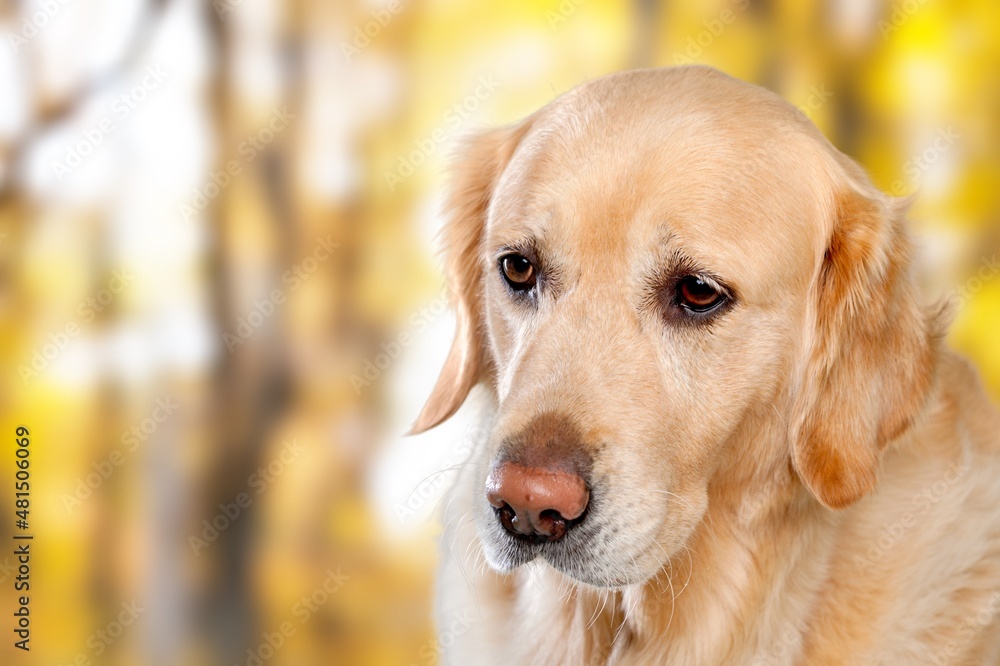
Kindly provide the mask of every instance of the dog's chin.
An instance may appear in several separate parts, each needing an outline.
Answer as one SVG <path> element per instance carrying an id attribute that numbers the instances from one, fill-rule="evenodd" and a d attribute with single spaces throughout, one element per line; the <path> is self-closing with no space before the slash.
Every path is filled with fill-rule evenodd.
<path id="1" fill-rule="evenodd" d="M 554 569 L 575 582 L 602 589 L 615 589 L 644 583 L 656 576 L 665 564 L 648 557 L 630 558 L 625 561 L 614 561 L 596 558 L 588 552 L 586 546 L 580 539 L 541 544 L 524 542 L 502 533 L 493 532 L 481 536 L 485 558 L 490 567 L 501 573 L 508 573 L 538 560 L 543 560 Z"/>

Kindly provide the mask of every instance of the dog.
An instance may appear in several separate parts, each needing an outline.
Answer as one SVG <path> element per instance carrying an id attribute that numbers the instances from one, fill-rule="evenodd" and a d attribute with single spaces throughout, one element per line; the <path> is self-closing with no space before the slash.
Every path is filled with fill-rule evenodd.
<path id="1" fill-rule="evenodd" d="M 447 499 L 437 615 L 443 659 L 452 664 L 898 665 L 1000 663 L 1000 420 L 970 364 L 943 346 L 948 307 L 923 303 L 916 286 L 905 219 L 906 203 L 878 192 L 858 165 L 834 148 L 802 113 L 773 93 L 708 68 L 693 66 L 625 72 L 597 79 L 570 91 L 515 126 L 488 131 L 469 140 L 456 163 L 443 235 L 446 267 L 458 324 L 442 373 L 411 432 L 423 432 L 453 415 L 477 385 L 488 406 L 488 428 Z"/>

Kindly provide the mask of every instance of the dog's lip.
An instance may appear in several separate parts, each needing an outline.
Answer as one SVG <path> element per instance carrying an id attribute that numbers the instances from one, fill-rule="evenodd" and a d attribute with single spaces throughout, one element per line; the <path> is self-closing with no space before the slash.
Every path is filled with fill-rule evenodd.
<path id="1" fill-rule="evenodd" d="M 600 589 L 619 589 L 644 582 L 656 574 L 645 575 L 640 572 L 624 573 L 600 572 L 594 571 L 590 565 L 591 557 L 589 553 L 577 550 L 578 544 L 569 548 L 564 542 L 542 543 L 521 542 L 505 534 L 501 543 L 494 542 L 492 564 L 499 571 L 510 573 L 539 559 L 543 560 L 556 571 L 578 583 Z"/>

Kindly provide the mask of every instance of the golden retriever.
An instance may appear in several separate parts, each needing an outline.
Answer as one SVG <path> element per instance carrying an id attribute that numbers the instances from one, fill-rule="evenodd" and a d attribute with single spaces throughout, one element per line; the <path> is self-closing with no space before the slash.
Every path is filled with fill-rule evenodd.
<path id="1" fill-rule="evenodd" d="M 922 306 L 913 277 L 903 203 L 879 192 L 855 163 L 832 147 L 803 114 L 772 93 L 701 66 L 626 72 L 592 81 L 566 94 L 515 126 L 472 138 L 457 165 L 444 235 L 446 260 L 458 323 L 453 349 L 413 432 L 423 431 L 450 417 L 480 383 L 491 407 L 489 435 L 479 442 L 448 501 L 437 617 L 444 660 L 454 664 L 776 664 L 999 664 L 1000 649 L 1000 421 L 969 364 L 943 347 L 943 308 Z"/>

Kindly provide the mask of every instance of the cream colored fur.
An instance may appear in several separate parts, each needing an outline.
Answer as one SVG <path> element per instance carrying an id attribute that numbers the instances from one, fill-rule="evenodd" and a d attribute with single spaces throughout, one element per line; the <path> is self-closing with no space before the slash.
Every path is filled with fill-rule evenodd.
<path id="1" fill-rule="evenodd" d="M 454 413 L 478 383 L 492 406 L 491 434 L 479 443 L 446 503 L 438 619 L 446 664 L 810 664 L 998 664 L 1000 652 L 1000 421 L 969 364 L 943 348 L 940 309 L 922 306 L 913 283 L 902 204 L 878 192 L 854 163 L 834 149 L 800 113 L 776 96 L 705 67 L 627 72 L 587 83 L 517 125 L 474 138 L 457 167 L 444 241 L 460 323 L 452 353 L 415 431 L 430 428 Z M 504 440 L 544 412 L 563 414 L 580 427 L 594 460 L 592 513 L 578 529 L 592 530 L 570 560 L 539 558 L 515 568 L 484 492 L 484 479 Z M 650 277 L 680 253 L 695 258 L 733 285 L 735 305 L 705 328 L 666 322 L 649 300 Z M 529 238 L 561 272 L 532 309 L 512 302 L 495 267 L 498 255 Z"/>

